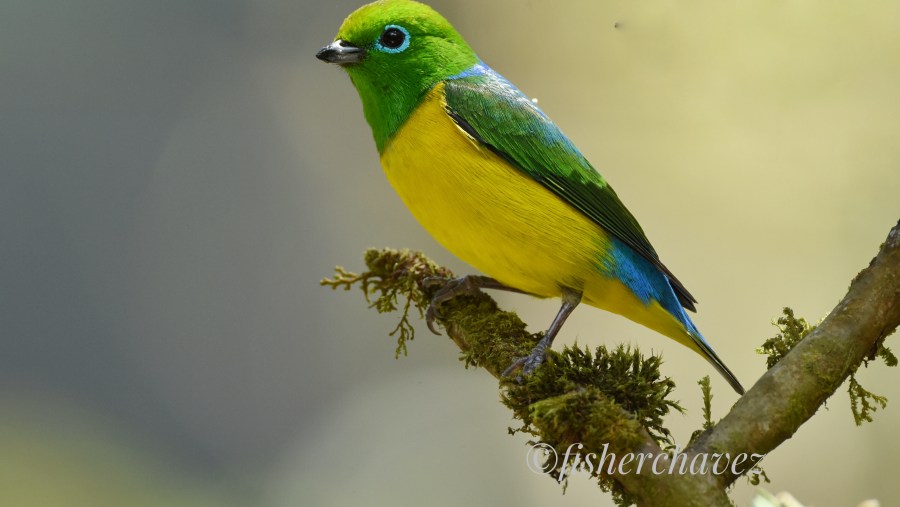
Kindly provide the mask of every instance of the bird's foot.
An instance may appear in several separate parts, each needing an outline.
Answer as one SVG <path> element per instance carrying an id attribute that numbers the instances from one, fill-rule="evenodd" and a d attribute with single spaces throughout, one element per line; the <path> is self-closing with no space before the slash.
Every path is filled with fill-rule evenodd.
<path id="1" fill-rule="evenodd" d="M 517 382 L 521 383 L 524 377 L 529 375 L 535 371 L 545 360 L 547 349 L 551 346 L 554 339 L 564 322 L 581 300 L 582 296 L 582 292 L 571 289 L 564 288 L 562 292 L 562 304 L 559 311 L 545 334 L 532 350 L 529 356 L 518 359 L 503 372 L 502 376 L 505 377 L 522 367 L 522 374 L 516 378 Z"/>
<path id="2" fill-rule="evenodd" d="M 477 275 L 468 275 L 459 278 L 449 279 L 438 277 L 429 277 L 424 280 L 423 285 L 427 288 L 433 287 L 437 285 L 443 285 L 434 295 L 425 313 L 426 324 L 430 331 L 438 335 L 442 334 L 435 328 L 435 320 L 441 317 L 439 310 L 439 306 L 443 303 L 452 299 L 461 294 L 467 294 L 475 291 L 482 287 L 496 288 L 493 286 L 499 283 L 488 277 Z"/>
<path id="3" fill-rule="evenodd" d="M 517 377 L 517 381 L 521 382 L 523 378 L 528 376 L 536 370 L 544 361 L 546 357 L 546 350 L 549 345 L 543 338 L 534 348 L 529 355 L 518 359 L 509 366 L 502 374 L 503 377 L 508 376 L 521 368 L 523 372 Z"/>

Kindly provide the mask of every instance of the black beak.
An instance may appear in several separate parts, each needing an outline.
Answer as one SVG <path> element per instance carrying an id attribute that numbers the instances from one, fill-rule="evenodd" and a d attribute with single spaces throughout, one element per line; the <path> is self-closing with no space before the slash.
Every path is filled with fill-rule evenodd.
<path id="1" fill-rule="evenodd" d="M 363 49 L 348 44 L 339 39 L 334 42 L 322 48 L 316 53 L 316 57 L 321 60 L 330 63 L 342 65 L 347 65 L 361 62 L 365 54 Z"/>

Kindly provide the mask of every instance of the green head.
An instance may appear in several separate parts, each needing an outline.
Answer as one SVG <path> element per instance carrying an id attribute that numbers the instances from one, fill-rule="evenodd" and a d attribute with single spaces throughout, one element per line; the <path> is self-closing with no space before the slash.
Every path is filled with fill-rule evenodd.
<path id="1" fill-rule="evenodd" d="M 316 55 L 319 59 L 342 66 L 348 73 L 362 100 L 365 116 L 372 129 L 378 151 L 382 152 L 390 138 L 400 127 L 427 91 L 440 81 L 468 69 L 479 61 L 476 55 L 445 18 L 426 5 L 409 0 L 381 0 L 362 7 L 348 16 L 340 28 L 334 42 L 320 50 Z"/>

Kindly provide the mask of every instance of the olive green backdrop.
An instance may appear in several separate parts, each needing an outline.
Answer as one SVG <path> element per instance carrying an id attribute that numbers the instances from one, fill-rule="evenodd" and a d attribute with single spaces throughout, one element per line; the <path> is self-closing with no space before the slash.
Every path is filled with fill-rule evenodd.
<path id="1" fill-rule="evenodd" d="M 374 315 L 357 293 L 333 293 L 316 285 L 337 264 L 359 269 L 366 246 L 416 247 L 461 273 L 470 271 L 430 239 L 410 217 L 383 177 L 356 93 L 343 72 L 312 57 L 358 4 L 348 1 L 214 0 L 5 0 L 0 12 L 0 504 L 20 506 L 607 505 L 610 500 L 582 476 L 573 479 L 565 497 L 553 480 L 533 475 L 525 466 L 526 437 L 506 435 L 511 421 L 488 374 L 462 368 L 450 340 L 420 332 L 405 359 L 394 361 L 393 318 Z M 700 300 L 697 325 L 748 387 L 764 370 L 764 359 L 753 352 L 774 331 L 769 322 L 787 304 L 813 322 L 828 313 L 900 215 L 900 4 L 887 2 L 517 1 L 435 3 L 486 61 L 535 98 L 604 174 L 643 225 L 662 257 Z M 844 391 L 765 461 L 772 491 L 788 490 L 810 505 L 851 505 L 873 496 L 888 504 L 897 499 L 900 408 L 898 373 L 878 364 L 860 372 L 862 385 L 892 400 L 871 425 L 855 428 Z M 713 376 L 713 415 L 722 417 L 736 397 L 710 367 L 690 351 L 616 316 L 582 307 L 565 328 L 556 346 L 631 343 L 662 354 L 689 414 L 668 419 L 681 445 L 700 423 L 698 378 Z M 549 324 L 557 303 L 504 294 L 497 297 L 539 329 Z M 741 480 L 733 495 L 744 506 L 754 490 Z"/>

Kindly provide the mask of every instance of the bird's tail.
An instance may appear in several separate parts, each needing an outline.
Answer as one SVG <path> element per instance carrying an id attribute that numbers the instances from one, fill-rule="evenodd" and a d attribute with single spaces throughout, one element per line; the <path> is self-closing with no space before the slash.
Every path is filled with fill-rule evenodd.
<path id="1" fill-rule="evenodd" d="M 718 356 L 699 331 L 690 319 L 685 314 L 686 324 L 686 331 L 690 338 L 693 349 L 705 358 L 728 382 L 738 394 L 742 395 L 746 392 L 743 387 L 735 376 Z"/>

